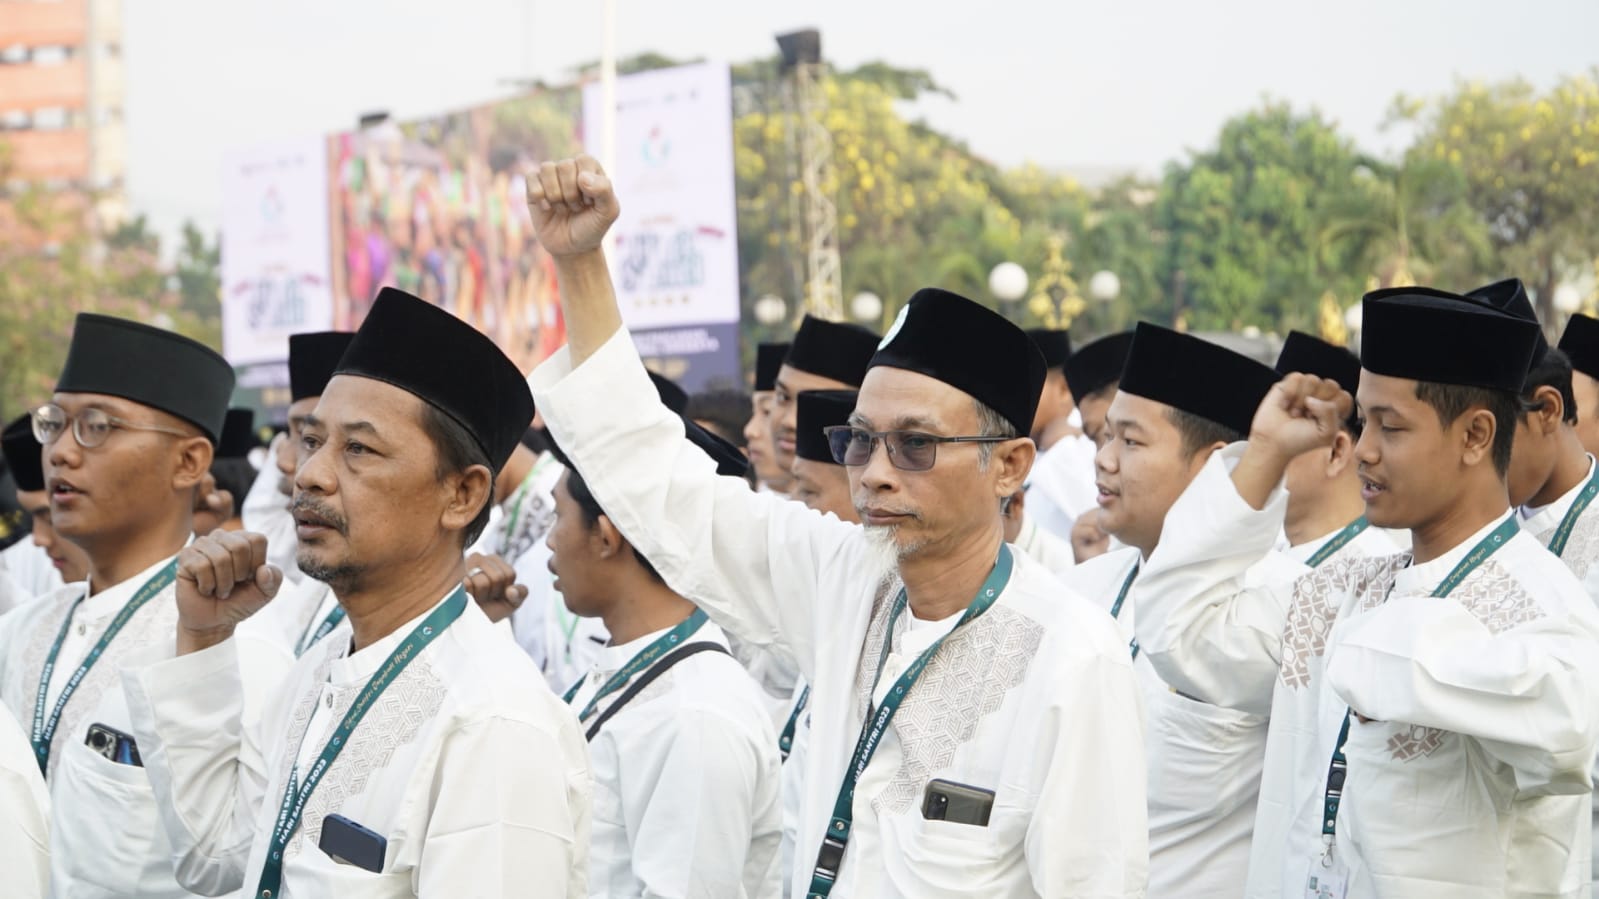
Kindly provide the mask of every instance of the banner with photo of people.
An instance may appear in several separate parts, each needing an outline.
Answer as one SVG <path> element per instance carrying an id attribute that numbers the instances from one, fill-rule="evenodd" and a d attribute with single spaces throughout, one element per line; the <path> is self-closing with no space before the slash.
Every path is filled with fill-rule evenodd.
<path id="1" fill-rule="evenodd" d="M 527 372 L 566 341 L 553 260 L 535 240 L 525 202 L 523 173 L 540 161 L 599 151 L 599 86 L 554 89 L 424 120 L 383 124 L 330 137 L 327 145 L 329 245 L 334 328 L 358 327 L 381 286 L 397 286 L 440 305 L 490 335 Z M 729 68 L 724 64 L 699 64 L 618 78 L 616 183 L 625 203 L 611 262 L 624 315 L 647 362 L 691 390 L 737 383 L 739 302 Z"/>

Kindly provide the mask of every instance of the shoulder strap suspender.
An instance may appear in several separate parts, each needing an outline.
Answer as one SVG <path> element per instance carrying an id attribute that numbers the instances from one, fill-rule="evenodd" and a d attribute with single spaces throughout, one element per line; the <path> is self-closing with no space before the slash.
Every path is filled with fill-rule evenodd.
<path id="1" fill-rule="evenodd" d="M 591 742 L 605 723 L 655 679 L 679 662 L 697 653 L 709 651 L 719 652 L 731 656 L 726 648 L 716 643 L 704 641 L 685 644 L 663 658 L 657 663 L 638 675 L 620 695 L 589 725 L 585 739 Z"/>

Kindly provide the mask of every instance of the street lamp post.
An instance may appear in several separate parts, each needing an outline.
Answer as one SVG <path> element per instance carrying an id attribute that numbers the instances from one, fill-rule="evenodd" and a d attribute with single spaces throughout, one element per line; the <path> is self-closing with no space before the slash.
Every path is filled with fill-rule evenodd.
<path id="1" fill-rule="evenodd" d="M 753 312 L 757 322 L 768 327 L 775 327 L 783 322 L 787 314 L 787 304 L 782 298 L 771 294 L 767 294 L 757 299 L 753 305 Z"/>
<path id="2" fill-rule="evenodd" d="M 990 272 L 988 282 L 990 291 L 999 303 L 1007 318 L 1013 318 L 1011 312 L 1015 303 L 1024 297 L 1028 289 L 1030 280 L 1026 271 L 1020 264 L 1010 261 L 1005 261 L 996 265 Z"/>
<path id="3" fill-rule="evenodd" d="M 851 302 L 850 310 L 853 317 L 860 323 L 881 325 L 883 311 L 883 303 L 880 297 L 871 291 L 863 291 L 856 294 Z"/>

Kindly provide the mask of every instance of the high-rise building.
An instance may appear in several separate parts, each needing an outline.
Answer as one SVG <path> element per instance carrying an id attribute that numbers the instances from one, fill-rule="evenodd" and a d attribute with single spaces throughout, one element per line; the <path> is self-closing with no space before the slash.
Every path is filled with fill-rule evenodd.
<path id="1" fill-rule="evenodd" d="M 12 192 L 24 185 L 36 185 L 59 195 L 63 203 L 77 203 L 97 229 L 110 229 L 125 218 L 125 148 L 121 0 L 0 0 L 0 175 Z"/>

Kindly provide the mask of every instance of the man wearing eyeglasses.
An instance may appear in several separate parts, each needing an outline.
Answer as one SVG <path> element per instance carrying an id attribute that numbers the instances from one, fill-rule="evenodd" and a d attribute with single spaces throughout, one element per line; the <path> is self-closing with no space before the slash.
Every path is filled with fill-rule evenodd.
<path id="1" fill-rule="evenodd" d="M 175 333 L 112 317 L 84 314 L 77 319 L 68 356 L 51 401 L 31 413 L 53 527 L 81 548 L 88 557 L 88 581 L 68 584 L 0 619 L 0 697 L 20 718 L 53 798 L 51 894 L 57 897 L 186 897 L 174 878 L 171 847 L 159 823 L 152 787 L 141 762 L 117 673 L 123 661 L 145 646 L 170 643 L 176 622 L 174 557 L 191 539 L 196 498 L 211 463 L 235 378 L 229 365 L 213 351 Z M 289 661 L 256 634 L 241 642 L 240 663 L 248 707 L 257 708 Z"/>
<path id="2" fill-rule="evenodd" d="M 1064 588 L 1037 564 L 1003 544 L 1000 499 L 1018 491 L 1036 452 L 1027 429 L 1044 380 L 1044 359 L 1025 333 L 989 310 L 946 291 L 925 289 L 912 298 L 873 356 L 848 425 L 828 435 L 836 459 L 845 465 L 864 529 L 786 502 L 719 483 L 708 460 L 684 447 L 682 424 L 658 404 L 619 313 L 599 243 L 620 210 L 608 179 L 587 157 L 546 164 L 529 181 L 529 206 L 542 244 L 557 259 L 569 344 L 529 378 L 552 433 L 628 541 L 651 559 L 670 586 L 691 597 L 726 631 L 793 657 L 813 689 L 812 730 L 792 886 L 795 896 L 1142 896 L 1148 863 L 1139 697 L 1126 645 L 1107 616 Z"/>

